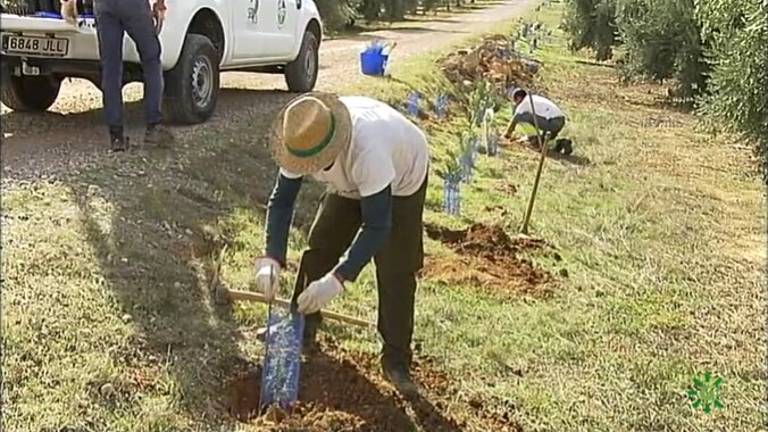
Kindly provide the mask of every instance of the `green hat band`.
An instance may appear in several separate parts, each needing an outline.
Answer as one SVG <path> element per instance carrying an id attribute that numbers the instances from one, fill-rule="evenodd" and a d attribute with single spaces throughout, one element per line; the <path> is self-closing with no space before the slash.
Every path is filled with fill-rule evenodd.
<path id="1" fill-rule="evenodd" d="M 335 118 L 332 112 L 331 114 L 331 126 L 327 134 L 321 142 L 313 147 L 304 150 L 300 150 L 289 148 L 286 150 L 294 156 L 302 158 L 306 158 L 314 156 L 321 152 L 325 148 L 329 145 L 334 135 L 335 131 Z"/>

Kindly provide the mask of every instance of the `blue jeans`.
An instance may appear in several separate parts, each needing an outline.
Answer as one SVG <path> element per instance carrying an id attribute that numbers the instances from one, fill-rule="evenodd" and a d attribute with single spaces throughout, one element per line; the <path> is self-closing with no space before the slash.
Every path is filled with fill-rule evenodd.
<path id="1" fill-rule="evenodd" d="M 101 64 L 101 78 L 106 121 L 112 133 L 122 133 L 123 123 L 123 101 L 122 97 L 123 77 L 123 45 L 124 33 L 128 34 L 137 46 L 143 70 L 144 84 L 145 119 L 148 125 L 154 125 L 162 122 L 161 105 L 163 89 L 163 72 L 160 58 L 161 48 L 155 29 L 150 6 L 148 0 L 95 0 L 95 7 Z"/>

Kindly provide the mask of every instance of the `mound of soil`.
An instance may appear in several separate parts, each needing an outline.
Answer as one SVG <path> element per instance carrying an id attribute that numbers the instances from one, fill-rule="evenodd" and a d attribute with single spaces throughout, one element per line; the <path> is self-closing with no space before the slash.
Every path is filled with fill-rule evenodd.
<path id="1" fill-rule="evenodd" d="M 377 358 L 373 355 L 343 350 L 330 343 L 323 343 L 320 350 L 310 354 L 302 365 L 298 403 L 290 413 L 270 411 L 261 416 L 257 416 L 261 371 L 256 367 L 242 373 L 231 382 L 230 414 L 241 421 L 246 421 L 270 431 L 365 431 L 400 432 L 419 428 L 430 431 L 456 431 L 475 430 L 522 431 L 513 419 L 514 405 L 493 400 L 485 400 L 477 396 L 457 398 L 447 377 L 434 369 L 430 360 L 421 359 L 414 364 L 414 378 L 424 390 L 421 397 L 406 400 L 399 396 L 380 376 Z"/>
<path id="2" fill-rule="evenodd" d="M 501 35 L 492 35 L 484 38 L 482 42 L 470 49 L 460 49 L 441 60 L 443 74 L 454 84 L 461 87 L 468 83 L 473 83 L 480 80 L 485 79 L 491 82 L 500 94 L 506 94 L 507 89 L 511 86 L 527 86 L 533 79 L 534 75 L 538 72 L 540 65 L 536 60 L 526 58 L 516 51 L 512 38 Z"/>
<path id="3" fill-rule="evenodd" d="M 496 292 L 511 294 L 547 294 L 545 284 L 552 279 L 550 273 L 538 267 L 529 259 L 519 255 L 525 252 L 548 249 L 552 249 L 544 240 L 527 237 L 510 238 L 502 227 L 477 224 L 463 230 L 451 230 L 440 226 L 427 224 L 426 231 L 428 236 L 445 244 L 457 253 L 459 257 L 441 257 L 437 259 L 428 258 L 423 274 L 433 279 L 449 282 L 459 282 L 475 284 L 485 288 L 491 288 Z M 554 253 L 555 259 L 560 256 Z"/>

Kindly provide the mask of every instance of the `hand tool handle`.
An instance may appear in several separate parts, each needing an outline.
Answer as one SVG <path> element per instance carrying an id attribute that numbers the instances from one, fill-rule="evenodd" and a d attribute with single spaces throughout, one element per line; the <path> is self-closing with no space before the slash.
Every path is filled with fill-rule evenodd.
<path id="1" fill-rule="evenodd" d="M 373 323 L 357 318 L 329 311 L 321 311 L 320 313 L 322 317 L 363 327 L 374 327 Z M 256 292 L 233 290 L 227 290 L 228 297 L 232 300 L 237 300 L 254 301 L 264 303 L 269 303 L 265 296 Z M 274 303 L 289 308 L 291 307 L 291 302 L 287 300 L 275 297 L 273 300 Z"/>
<path id="2" fill-rule="evenodd" d="M 542 132 L 539 128 L 538 120 L 536 114 L 534 103 L 531 90 L 528 90 L 528 94 L 531 107 L 531 110 L 537 135 L 538 142 L 540 146 L 540 157 L 534 182 L 525 215 L 523 224 L 521 230 L 522 234 L 528 234 L 529 223 L 531 218 L 535 200 L 539 184 L 544 163 L 547 153 L 547 143 L 542 136 L 546 132 Z"/>

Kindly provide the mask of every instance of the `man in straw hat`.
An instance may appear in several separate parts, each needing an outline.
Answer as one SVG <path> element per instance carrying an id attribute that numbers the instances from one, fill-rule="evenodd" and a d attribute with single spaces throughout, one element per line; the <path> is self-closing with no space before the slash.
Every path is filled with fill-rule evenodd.
<path id="1" fill-rule="evenodd" d="M 288 103 L 275 120 L 270 137 L 271 151 L 280 168 L 277 181 L 268 204 L 266 238 L 266 255 L 256 260 L 257 286 L 269 299 L 275 295 L 279 271 L 285 267 L 287 240 L 295 201 L 304 176 L 310 175 L 328 188 L 309 235 L 309 247 L 302 256 L 293 298 L 299 312 L 306 314 L 305 343 L 313 343 L 320 316 L 318 312 L 335 297 L 344 292 L 346 282 L 353 282 L 372 257 L 375 262 L 378 294 L 378 329 L 383 338 L 382 366 L 385 377 L 403 394 L 414 394 L 417 390 L 410 377 L 411 345 L 414 321 L 414 296 L 416 288 L 416 273 L 423 265 L 422 218 L 426 192 L 429 155 L 425 133 L 394 109 L 384 103 L 364 97 L 338 97 L 330 94 L 314 93 L 301 96 Z"/>

